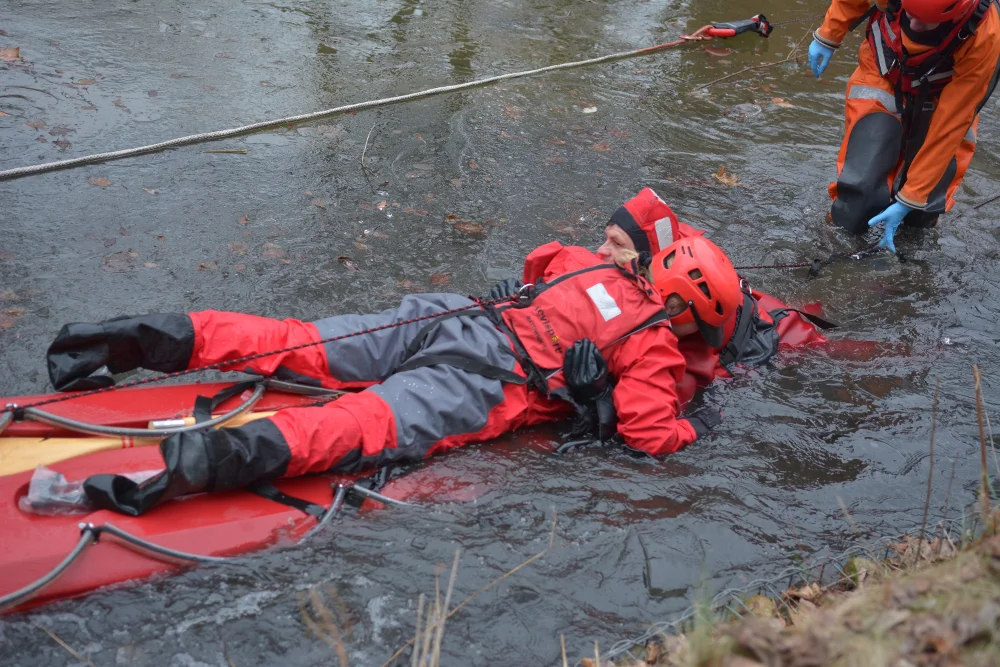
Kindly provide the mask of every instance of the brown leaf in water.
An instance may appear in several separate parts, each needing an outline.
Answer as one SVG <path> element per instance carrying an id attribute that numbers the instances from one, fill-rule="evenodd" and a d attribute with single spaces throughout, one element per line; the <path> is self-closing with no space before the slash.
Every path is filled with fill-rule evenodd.
<path id="1" fill-rule="evenodd" d="M 600 152 L 605 152 L 609 151 L 611 147 L 609 143 L 605 141 L 601 141 L 596 143 L 592 146 L 593 150 Z"/>
<path id="2" fill-rule="evenodd" d="M 0 301 L 9 302 L 15 302 L 19 300 L 19 298 L 14 291 L 8 289 L 6 290 L 0 291 Z"/>
<path id="3" fill-rule="evenodd" d="M 721 57 L 727 56 L 732 53 L 732 49 L 724 47 L 703 46 L 704 51 L 710 55 Z"/>
<path id="4" fill-rule="evenodd" d="M 238 271 L 242 271 L 246 269 L 246 264 L 240 263 L 233 266 L 234 270 Z"/>
<path id="5" fill-rule="evenodd" d="M 178 79 L 182 78 L 182 74 L 176 73 L 172 73 L 171 75 L 170 73 L 170 78 L 174 79 Z"/>
<path id="6" fill-rule="evenodd" d="M 199 263 L 198 268 L 199 271 L 213 271 L 218 269 L 218 264 L 214 261 L 208 261 Z"/>
<path id="7" fill-rule="evenodd" d="M 462 186 L 462 182 L 461 178 L 452 178 L 450 181 L 454 187 L 458 188 Z"/>
<path id="8" fill-rule="evenodd" d="M 356 242 L 353 244 L 355 248 L 361 250 L 366 250 L 370 248 L 368 246 L 364 244 L 359 242 Z"/>
<path id="9" fill-rule="evenodd" d="M 90 78 L 86 79 L 83 79 L 78 82 L 79 85 L 86 86 L 92 85 L 97 83 L 97 80 Z"/>
<path id="10" fill-rule="evenodd" d="M 477 169 L 478 165 L 475 160 L 470 160 L 469 163 L 469 168 L 473 170 Z"/>
<path id="11" fill-rule="evenodd" d="M 155 90 L 150 90 L 148 91 L 147 92 L 147 96 L 152 98 L 153 97 L 157 97 L 159 93 Z"/>
<path id="12" fill-rule="evenodd" d="M 555 138 L 548 138 L 547 141 L 554 144 L 559 145 L 565 145 L 567 141 Z"/>
<path id="13" fill-rule="evenodd" d="M 157 268 L 157 264 L 153 262 L 144 262 L 143 266 L 146 268 Z"/>
<path id="14" fill-rule="evenodd" d="M 42 136 L 38 136 L 35 140 L 36 142 L 43 143 L 47 143 L 48 141 Z"/>
<path id="15" fill-rule="evenodd" d="M 565 161 L 562 157 L 552 156 L 545 159 L 545 164 L 563 164 Z"/>
<path id="16" fill-rule="evenodd" d="M 130 109 L 126 105 L 120 97 L 111 104 L 121 109 L 127 113 L 131 113 Z"/>
<path id="17" fill-rule="evenodd" d="M 159 242 L 164 242 L 165 240 L 165 236 L 163 235 L 157 235 L 156 237 Z"/>
<path id="18" fill-rule="evenodd" d="M 8 252 L 0 252 L 0 261 L 4 261 L 11 260 L 15 258 L 15 254 Z"/>
<path id="19" fill-rule="evenodd" d="M 794 105 L 779 97 L 772 98 L 772 102 L 775 106 L 784 107 L 794 107 Z"/>
<path id="20" fill-rule="evenodd" d="M 378 211 L 381 211 L 385 209 L 388 205 L 387 201 L 384 200 L 375 205 L 375 207 Z"/>
<path id="21" fill-rule="evenodd" d="M 389 235 L 381 232 L 373 232 L 373 236 L 377 238 L 383 239 L 387 239 L 390 238 Z"/>
<path id="22" fill-rule="evenodd" d="M 17 321 L 17 317 L 2 313 L 0 313 L 0 331 L 5 331 L 10 329 L 16 325 Z"/>
<path id="23" fill-rule="evenodd" d="M 205 85 L 204 84 L 203 89 L 206 92 L 211 92 L 215 90 L 215 86 Z"/>
<path id="24" fill-rule="evenodd" d="M 98 186 L 102 188 L 106 188 L 113 184 L 108 178 L 104 177 L 88 177 L 88 183 L 94 186 Z"/>
<path id="25" fill-rule="evenodd" d="M 451 273 L 434 273 L 429 276 L 429 280 L 432 285 L 441 286 L 449 284 L 451 279 Z"/>
<path id="26" fill-rule="evenodd" d="M 362 270 L 353 262 L 350 257 L 346 256 L 338 256 L 337 260 L 347 268 L 353 270 L 358 271 Z"/>
<path id="27" fill-rule="evenodd" d="M 76 131 L 72 129 L 67 127 L 54 127 L 49 130 L 48 134 L 52 136 L 66 136 L 70 133 Z"/>
<path id="28" fill-rule="evenodd" d="M 227 59 L 232 58 L 231 54 L 228 52 L 223 52 L 215 55 L 216 58 L 223 59 Z"/>
<path id="29" fill-rule="evenodd" d="M 40 129 L 46 126 L 46 122 L 43 120 L 33 120 L 25 123 L 25 126 L 35 130 Z"/>
<path id="30" fill-rule="evenodd" d="M 130 231 L 125 228 L 124 226 L 120 226 L 120 228 L 119 232 L 121 236 L 130 236 L 132 235 Z"/>
<path id="31" fill-rule="evenodd" d="M 0 61 L 11 62 L 24 61 L 24 58 L 19 55 L 20 47 L 14 47 L 12 48 L 6 48 L 0 49 Z"/>
<path id="32" fill-rule="evenodd" d="M 261 255 L 262 258 L 283 258 L 287 256 L 287 252 L 279 247 L 278 245 L 270 242 L 266 242 L 263 247 Z"/>
<path id="33" fill-rule="evenodd" d="M 248 215 L 244 215 L 238 219 L 238 222 L 242 224 L 247 224 L 249 223 L 249 219 Z"/>
<path id="34" fill-rule="evenodd" d="M 122 251 L 103 257 L 101 264 L 104 271 L 115 273 L 119 273 L 131 271 L 135 269 L 134 259 L 128 251 Z"/>
<path id="35" fill-rule="evenodd" d="M 740 183 L 737 175 L 730 173 L 726 167 L 722 166 L 716 172 L 712 174 L 713 179 L 720 183 L 729 187 L 735 187 L 740 185 Z"/>
<path id="36" fill-rule="evenodd" d="M 72 146 L 71 142 L 64 139 L 59 139 L 53 143 L 62 151 L 66 150 Z"/>
<path id="37" fill-rule="evenodd" d="M 108 239 L 104 241 L 104 246 L 105 248 L 109 248 L 115 245 L 117 241 L 117 239 Z"/>
<path id="38" fill-rule="evenodd" d="M 459 216 L 453 214 L 449 214 L 445 216 L 445 220 L 448 221 L 458 221 L 460 220 Z"/>
<path id="39" fill-rule="evenodd" d="M 316 198 L 312 200 L 312 204 L 317 207 L 323 209 L 327 208 L 326 207 L 326 202 L 322 199 Z"/>
<path id="40" fill-rule="evenodd" d="M 434 195 L 425 195 L 424 198 L 427 201 L 431 201 L 436 199 L 436 196 Z"/>
<path id="41" fill-rule="evenodd" d="M 482 234 L 484 230 L 483 225 L 468 221 L 461 221 L 454 225 L 454 229 L 463 233 L 476 234 Z"/>
<path id="42" fill-rule="evenodd" d="M 275 85 L 269 81 L 264 80 L 266 81 L 261 81 L 259 82 L 259 86 L 264 87 L 271 87 Z"/>
<path id="43" fill-rule="evenodd" d="M 238 256 L 243 256 L 247 254 L 249 250 L 249 245 L 245 242 L 234 242 L 227 245 L 228 249 L 233 253 Z"/>
<path id="44" fill-rule="evenodd" d="M 0 117 L 8 117 L 11 115 L 0 110 Z"/>
<path id="45" fill-rule="evenodd" d="M 429 211 L 421 209 L 415 209 L 410 207 L 402 208 L 402 212 L 405 213 L 412 214 L 420 216 L 425 216 L 429 214 Z"/>
<path id="46" fill-rule="evenodd" d="M 523 111 L 518 107 L 512 104 L 507 103 L 504 108 L 505 115 L 512 119 L 517 120 L 523 118 Z"/>

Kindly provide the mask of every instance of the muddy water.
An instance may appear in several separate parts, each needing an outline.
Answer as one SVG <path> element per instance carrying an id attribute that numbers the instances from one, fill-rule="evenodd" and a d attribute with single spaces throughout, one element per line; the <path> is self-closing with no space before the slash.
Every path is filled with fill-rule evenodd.
<path id="1" fill-rule="evenodd" d="M 919 522 L 924 499 L 932 396 L 941 379 L 932 518 L 971 499 L 976 477 L 972 362 L 985 367 L 987 404 L 996 405 L 998 285 L 996 204 L 972 208 L 999 191 L 995 102 L 981 124 L 979 149 L 954 211 L 937 232 L 902 237 L 905 265 L 885 256 L 830 266 L 814 282 L 792 272 L 753 272 L 754 284 L 797 305 L 821 300 L 831 318 L 843 323 L 829 351 L 784 355 L 768 370 L 743 373 L 707 396 L 727 417 L 712 437 L 656 466 L 593 449 L 557 460 L 548 454 L 563 436 L 554 428 L 451 454 L 432 465 L 452 477 L 480 482 L 476 502 L 442 502 L 430 511 L 351 514 L 310 547 L 280 550 L 232 567 L 203 569 L 51 606 L 0 622 L 0 642 L 6 665 L 68 664 L 74 660 L 33 624 L 45 624 L 97 664 L 177 665 L 328 664 L 332 649 L 307 631 L 298 611 L 301 590 L 328 583 L 351 619 L 345 647 L 354 664 L 381 664 L 412 633 L 417 595 L 432 590 L 436 567 L 464 549 L 455 597 L 462 598 L 544 547 L 555 509 L 559 548 L 466 606 L 452 621 L 444 642 L 444 665 L 555 664 L 562 632 L 573 655 L 582 655 L 689 605 L 699 586 L 715 589 L 768 574 L 792 556 L 810 558 L 842 547 L 856 536 L 898 531 Z M 826 193 L 842 129 L 842 95 L 858 37 L 838 54 L 823 81 L 812 80 L 804 63 L 762 69 L 698 91 L 697 87 L 744 67 L 783 58 L 815 22 L 779 26 L 768 42 L 752 36 L 336 118 L 320 123 L 0 184 L 0 394 L 45 391 L 44 348 L 61 324 L 139 312 L 216 308 L 304 318 L 387 307 L 405 292 L 438 289 L 479 294 L 539 243 L 552 239 L 593 245 L 609 212 L 644 185 L 654 186 L 684 218 L 702 226 L 741 264 L 799 261 L 856 246 L 825 225 Z M 777 21 L 815 15 L 824 3 L 610 2 L 347 1 L 330 7 L 292 0 L 274 3 L 6 3 L 0 48 L 20 46 L 25 62 L 0 64 L 0 168 L 77 156 L 658 43 L 712 20 L 738 19 L 762 10 Z M 729 188 L 710 176 L 724 165 L 743 185 Z M 246 154 L 206 153 L 210 149 L 246 149 Z"/>

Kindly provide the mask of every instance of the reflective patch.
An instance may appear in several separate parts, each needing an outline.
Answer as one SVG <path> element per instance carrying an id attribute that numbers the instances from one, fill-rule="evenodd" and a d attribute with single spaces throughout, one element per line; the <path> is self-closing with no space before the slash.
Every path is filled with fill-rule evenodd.
<path id="1" fill-rule="evenodd" d="M 672 220 L 668 216 L 654 222 L 654 228 L 659 246 L 661 250 L 674 243 L 674 237 Z"/>
<path id="2" fill-rule="evenodd" d="M 601 282 L 585 290 L 590 297 L 606 322 L 620 315 L 622 312 L 613 298 L 608 292 Z"/>
<path id="3" fill-rule="evenodd" d="M 894 95 L 889 92 L 879 88 L 871 86 L 856 85 L 851 87 L 848 97 L 850 99 L 869 99 L 874 100 L 880 103 L 891 113 L 898 113 L 896 106 Z"/>
<path id="4" fill-rule="evenodd" d="M 875 36 L 874 42 L 876 49 L 876 53 L 881 74 L 884 76 L 888 74 L 889 70 L 886 60 L 883 48 L 884 40 L 878 22 L 872 24 L 872 29 Z"/>

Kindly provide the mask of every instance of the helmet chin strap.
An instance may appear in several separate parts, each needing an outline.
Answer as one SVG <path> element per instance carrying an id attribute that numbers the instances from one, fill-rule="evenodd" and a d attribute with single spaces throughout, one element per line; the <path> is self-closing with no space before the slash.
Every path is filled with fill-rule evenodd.
<path id="1" fill-rule="evenodd" d="M 699 332 L 706 342 L 713 348 L 721 348 L 723 344 L 723 331 L 722 327 L 713 327 L 704 322 L 700 317 L 693 301 L 688 301 L 688 307 L 691 311 Z"/>

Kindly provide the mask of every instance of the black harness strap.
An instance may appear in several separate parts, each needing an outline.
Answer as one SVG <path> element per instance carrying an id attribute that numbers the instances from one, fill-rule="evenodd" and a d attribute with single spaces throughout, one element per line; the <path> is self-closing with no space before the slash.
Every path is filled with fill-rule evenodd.
<path id="1" fill-rule="evenodd" d="M 873 3 L 865 13 L 853 22 L 849 24 L 848 29 L 851 33 L 852 32 L 863 23 L 869 19 L 876 11 L 879 11 L 878 7 Z"/>
<path id="2" fill-rule="evenodd" d="M 285 494 L 278 489 L 271 483 L 263 483 L 248 488 L 247 490 L 259 496 L 272 501 L 297 509 L 318 519 L 322 517 L 326 512 L 326 508 L 306 500 Z"/>
<path id="3" fill-rule="evenodd" d="M 719 363 L 727 369 L 740 359 L 749 339 L 754 322 L 758 319 L 757 303 L 748 291 L 744 291 L 744 304 L 739 310 L 738 319 L 730 340 L 720 353 Z"/>
<path id="4" fill-rule="evenodd" d="M 828 330 L 840 327 L 840 325 L 808 312 L 798 309 L 789 307 L 785 307 L 768 312 L 776 322 L 782 318 L 786 314 L 790 312 L 796 313 L 822 330 Z"/>
<path id="5" fill-rule="evenodd" d="M 252 389 L 260 380 L 249 380 L 237 383 L 220 391 L 213 396 L 209 397 L 199 395 L 196 397 L 193 414 L 196 423 L 201 423 L 209 420 L 214 412 L 220 404 L 231 398 L 240 394 L 247 389 Z"/>

